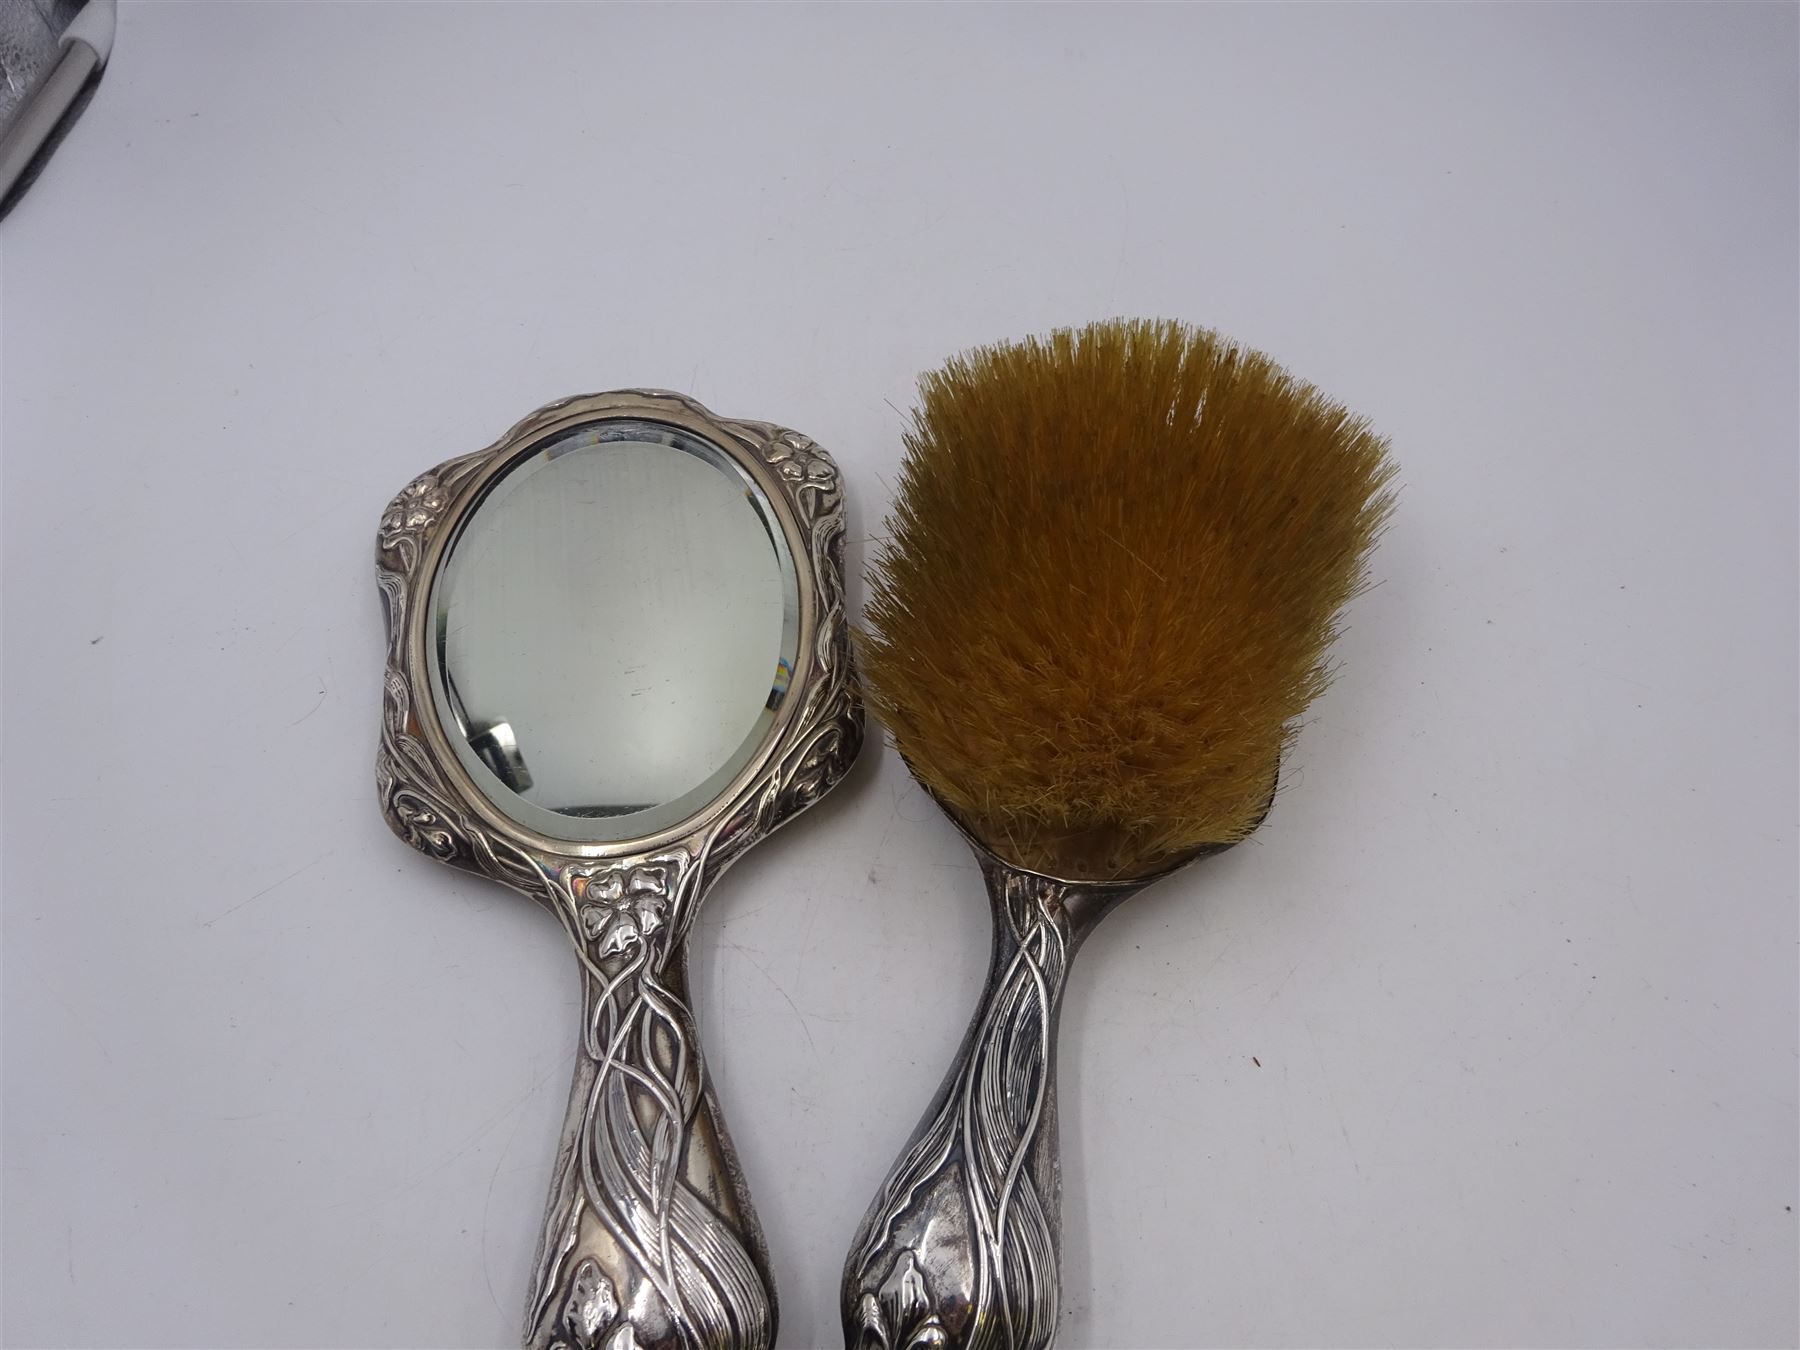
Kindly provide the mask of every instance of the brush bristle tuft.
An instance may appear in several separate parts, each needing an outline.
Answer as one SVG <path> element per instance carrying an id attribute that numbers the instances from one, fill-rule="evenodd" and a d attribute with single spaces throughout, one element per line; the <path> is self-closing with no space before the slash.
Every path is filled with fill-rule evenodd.
<path id="1" fill-rule="evenodd" d="M 886 542 L 873 563 L 867 631 L 858 635 L 866 692 L 916 776 L 988 847 L 1014 864 L 1061 877 L 1100 879 L 1146 875 L 1204 846 L 1241 840 L 1264 814 L 1279 758 L 1301 714 L 1330 678 L 1325 658 L 1340 609 L 1364 584 L 1367 555 L 1393 505 L 1386 445 L 1364 422 L 1264 357 L 1207 331 L 1168 322 L 1114 321 L 966 353 L 922 380 Z"/>

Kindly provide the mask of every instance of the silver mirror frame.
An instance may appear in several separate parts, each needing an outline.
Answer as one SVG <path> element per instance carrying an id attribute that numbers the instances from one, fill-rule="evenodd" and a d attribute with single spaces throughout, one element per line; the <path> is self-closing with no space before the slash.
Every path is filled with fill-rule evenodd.
<path id="1" fill-rule="evenodd" d="M 533 413 L 485 450 L 446 461 L 407 484 L 381 517 L 376 576 L 387 609 L 388 643 L 377 779 L 380 809 L 398 837 L 433 859 L 503 882 L 545 905 L 560 920 L 580 959 L 584 988 L 582 1037 L 525 1323 L 524 1344 L 534 1350 L 768 1350 L 775 1342 L 777 1307 L 764 1240 L 704 1066 L 687 989 L 686 940 L 709 885 L 745 850 L 822 797 L 851 768 L 864 736 L 843 598 L 843 488 L 834 461 L 808 437 L 768 423 L 719 419 L 688 397 L 662 390 L 628 390 L 560 400 Z M 763 744 L 718 797 L 678 825 L 642 838 L 597 844 L 556 839 L 515 823 L 488 800 L 454 754 L 436 710 L 428 661 L 427 611 L 433 582 L 462 521 L 507 468 L 547 440 L 604 417 L 667 423 L 719 446 L 762 489 L 785 534 L 800 590 L 799 653 L 789 692 Z"/>

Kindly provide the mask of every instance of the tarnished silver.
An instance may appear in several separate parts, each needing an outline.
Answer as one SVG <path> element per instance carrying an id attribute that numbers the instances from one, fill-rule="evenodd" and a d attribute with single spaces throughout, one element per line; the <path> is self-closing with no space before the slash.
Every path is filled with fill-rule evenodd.
<path id="1" fill-rule="evenodd" d="M 971 838 L 993 911 L 993 949 L 987 982 L 955 1060 L 920 1124 L 865 1214 L 846 1262 L 841 1292 L 845 1345 L 853 1350 L 1044 1350 L 1055 1340 L 1060 1302 L 1060 1170 L 1057 1127 L 1056 1037 L 1069 962 L 1103 917 L 1123 901 L 1175 869 L 1124 881 L 1092 882 L 1056 878 L 1013 866 Z M 1176 866 L 1221 849 L 1202 849 Z"/>
<path id="2" fill-rule="evenodd" d="M 829 456 L 805 436 L 767 423 L 722 420 L 681 394 L 636 390 L 567 399 L 538 410 L 488 449 L 444 462 L 403 488 L 380 521 L 377 577 L 387 606 L 389 637 L 377 779 L 381 809 L 398 837 L 433 858 L 501 881 L 543 903 L 563 923 L 580 961 L 585 993 L 580 1049 L 525 1322 L 524 1343 L 533 1350 L 764 1350 L 774 1344 L 777 1310 L 764 1241 L 704 1066 L 687 988 L 685 941 L 709 885 L 743 851 L 815 801 L 844 776 L 860 747 L 864 722 L 852 672 L 842 584 L 843 511 L 840 478 Z M 725 450 L 764 492 L 778 518 L 800 580 L 799 656 L 788 694 L 763 743 L 719 797 L 670 830 L 617 843 L 582 843 L 548 837 L 513 822 L 484 796 L 452 750 L 432 698 L 426 633 L 428 597 L 458 523 L 506 468 L 549 439 L 590 421 L 612 417 L 648 420 L 691 432 Z"/>

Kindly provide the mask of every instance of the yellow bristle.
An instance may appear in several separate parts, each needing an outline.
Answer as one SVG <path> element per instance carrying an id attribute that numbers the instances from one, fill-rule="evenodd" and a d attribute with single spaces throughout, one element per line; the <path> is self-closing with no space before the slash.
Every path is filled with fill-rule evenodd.
<path id="1" fill-rule="evenodd" d="M 1393 504 L 1386 445 L 1363 421 L 1264 357 L 1210 332 L 1171 322 L 1113 321 L 966 353 L 923 379 L 886 542 L 872 566 L 868 630 L 858 635 L 866 692 L 916 776 L 990 849 L 1012 863 L 1052 875 L 1093 880 L 1147 875 L 1204 846 L 1240 840 L 1262 818 L 1279 758 L 1299 716 L 1329 680 L 1325 655 L 1341 608 L 1364 584 L 1366 557 Z"/>

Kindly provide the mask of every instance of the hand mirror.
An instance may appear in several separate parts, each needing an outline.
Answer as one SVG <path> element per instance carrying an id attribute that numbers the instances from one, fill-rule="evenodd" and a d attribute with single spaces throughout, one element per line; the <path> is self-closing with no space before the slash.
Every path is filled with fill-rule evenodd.
<path id="1" fill-rule="evenodd" d="M 773 1346 L 777 1313 L 764 1242 L 701 1056 L 687 989 L 685 941 L 707 887 L 733 859 L 840 781 L 862 743 L 843 609 L 841 485 L 833 461 L 805 436 L 764 423 L 725 421 L 675 393 L 628 391 L 565 400 L 534 413 L 489 449 L 450 460 L 408 484 L 382 517 L 376 555 L 389 632 L 377 789 L 385 817 L 401 839 L 438 860 L 491 877 L 542 902 L 561 922 L 577 951 L 585 990 L 579 1053 L 526 1319 L 525 1344 L 535 1350 L 691 1350 Z"/>

